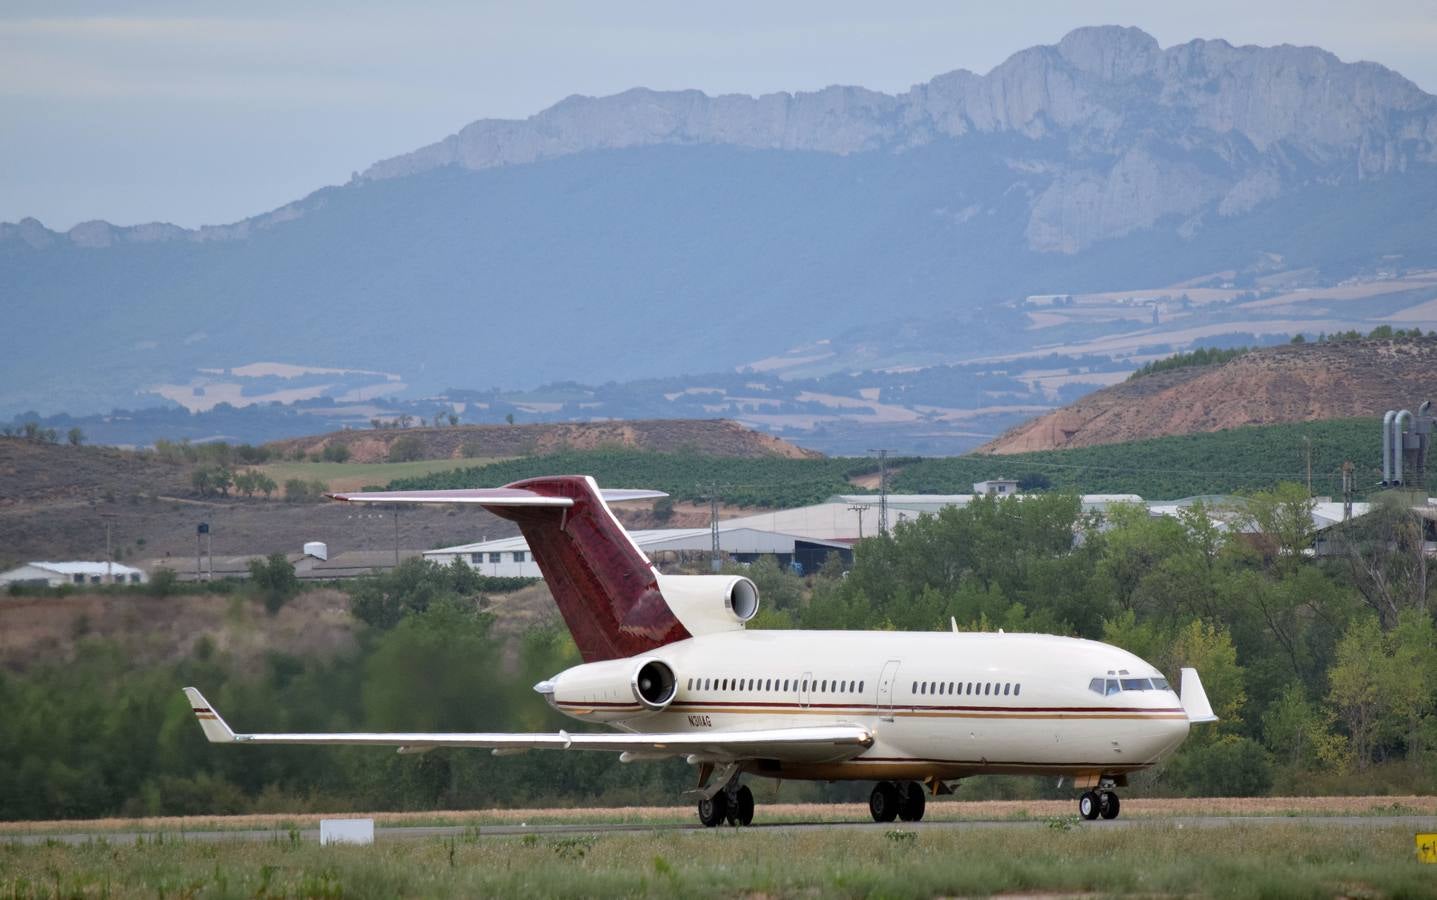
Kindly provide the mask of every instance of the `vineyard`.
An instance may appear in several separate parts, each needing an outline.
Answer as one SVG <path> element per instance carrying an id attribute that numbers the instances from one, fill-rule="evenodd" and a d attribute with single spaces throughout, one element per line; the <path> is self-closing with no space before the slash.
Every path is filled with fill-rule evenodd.
<path id="1" fill-rule="evenodd" d="M 966 493 L 975 481 L 998 477 L 1019 479 L 1026 486 L 1089 493 L 1135 493 L 1149 499 L 1174 499 L 1193 495 L 1234 493 L 1268 488 L 1282 481 L 1306 483 L 1308 443 L 1310 439 L 1312 488 L 1317 495 L 1341 496 L 1341 465 L 1353 461 L 1357 497 L 1361 498 L 1380 481 L 1380 421 L 1363 418 L 1237 428 L 1213 433 L 1164 437 L 1118 444 L 1007 455 L 974 455 L 924 460 L 903 468 L 892 481 L 893 491 L 919 493 Z"/>
<path id="2" fill-rule="evenodd" d="M 530 477 L 563 474 L 591 474 L 602 487 L 658 489 L 681 501 L 700 501 L 715 493 L 727 505 L 784 508 L 818 503 L 835 494 L 861 492 L 848 479 L 877 471 L 878 460 L 866 458 L 793 459 L 776 457 L 749 459 L 627 450 L 603 450 L 588 452 L 568 452 L 522 458 L 394 481 L 388 487 L 397 490 L 447 489 L 497 486 Z"/>

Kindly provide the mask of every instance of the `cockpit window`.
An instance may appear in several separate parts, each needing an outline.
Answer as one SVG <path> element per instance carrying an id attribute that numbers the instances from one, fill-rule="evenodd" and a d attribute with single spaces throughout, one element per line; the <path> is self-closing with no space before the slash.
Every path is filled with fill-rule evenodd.
<path id="1" fill-rule="evenodd" d="M 1161 677 L 1154 677 L 1151 680 L 1155 690 L 1162 690 L 1166 691 L 1171 689 L 1167 680 Z"/>
<path id="2" fill-rule="evenodd" d="M 1089 684 L 1089 690 L 1090 690 L 1102 696 L 1104 692 L 1104 679 L 1100 677 L 1092 678 Z"/>
<path id="3" fill-rule="evenodd" d="M 1142 678 L 1122 678 L 1121 683 L 1123 691 L 1138 691 L 1151 690 L 1151 683 L 1148 679 Z"/>
<path id="4" fill-rule="evenodd" d="M 1106 682 L 1105 694 L 1111 696 L 1120 692 L 1119 680 L 1115 679 L 1107 679 Z"/>

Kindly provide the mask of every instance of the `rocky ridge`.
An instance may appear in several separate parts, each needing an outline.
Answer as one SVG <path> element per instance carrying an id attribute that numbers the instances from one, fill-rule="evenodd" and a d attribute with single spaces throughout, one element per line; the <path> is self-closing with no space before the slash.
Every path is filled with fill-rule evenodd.
<path id="1" fill-rule="evenodd" d="M 813 92 L 709 96 L 696 90 L 661 92 L 638 88 L 603 98 L 573 96 L 525 120 L 479 120 L 437 143 L 375 164 L 357 178 L 360 183 L 408 176 L 451 165 L 471 170 L 528 164 L 583 152 L 660 145 L 720 144 L 753 149 L 827 153 L 898 152 L 935 142 L 1004 134 L 1060 144 L 1062 152 L 1044 155 L 1030 145 L 1008 160 L 1016 185 L 1029 193 L 1031 212 L 1024 237 L 1032 250 L 1075 254 L 1099 241 L 1147 228 L 1168 216 L 1191 217 L 1181 225 L 1189 234 L 1202 227 L 1201 213 L 1213 205 L 1220 216 L 1238 215 L 1312 177 L 1366 179 L 1437 160 L 1437 99 L 1390 69 L 1369 62 L 1346 63 L 1318 47 L 1235 47 L 1223 40 L 1197 40 L 1164 49 L 1141 29 L 1106 26 L 1076 29 L 1055 45 L 1023 49 L 985 75 L 957 69 L 895 96 L 846 85 Z M 188 230 L 158 223 L 127 228 L 87 221 L 60 236 L 32 219 L 0 226 L 0 238 L 43 247 L 65 239 L 84 248 L 168 240 L 236 240 L 298 217 L 325 201 L 323 192 L 237 224 Z M 1029 185 L 1023 174 L 1045 176 Z"/>

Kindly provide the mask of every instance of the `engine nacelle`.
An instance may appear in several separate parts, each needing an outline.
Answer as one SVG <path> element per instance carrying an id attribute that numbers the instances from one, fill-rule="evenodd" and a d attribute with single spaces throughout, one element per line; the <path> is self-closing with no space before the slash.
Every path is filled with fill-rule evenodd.
<path id="1" fill-rule="evenodd" d="M 732 575 L 662 575 L 658 576 L 659 587 L 667 604 L 689 632 L 695 635 L 740 629 L 758 613 L 760 597 L 757 587 L 749 578 Z"/>
<path id="2" fill-rule="evenodd" d="M 556 709 L 581 720 L 607 722 L 628 720 L 663 711 L 676 696 L 678 680 L 671 666 L 659 658 L 645 657 L 637 659 L 617 659 L 575 666 L 536 686 Z"/>

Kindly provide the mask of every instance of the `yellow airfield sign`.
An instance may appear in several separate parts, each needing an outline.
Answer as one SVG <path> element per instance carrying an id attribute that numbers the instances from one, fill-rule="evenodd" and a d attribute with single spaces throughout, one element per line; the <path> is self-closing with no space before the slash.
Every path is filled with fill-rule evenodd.
<path id="1" fill-rule="evenodd" d="M 1426 863 L 1437 864 L 1437 833 L 1416 833 L 1415 838 L 1416 851 L 1419 861 Z"/>

